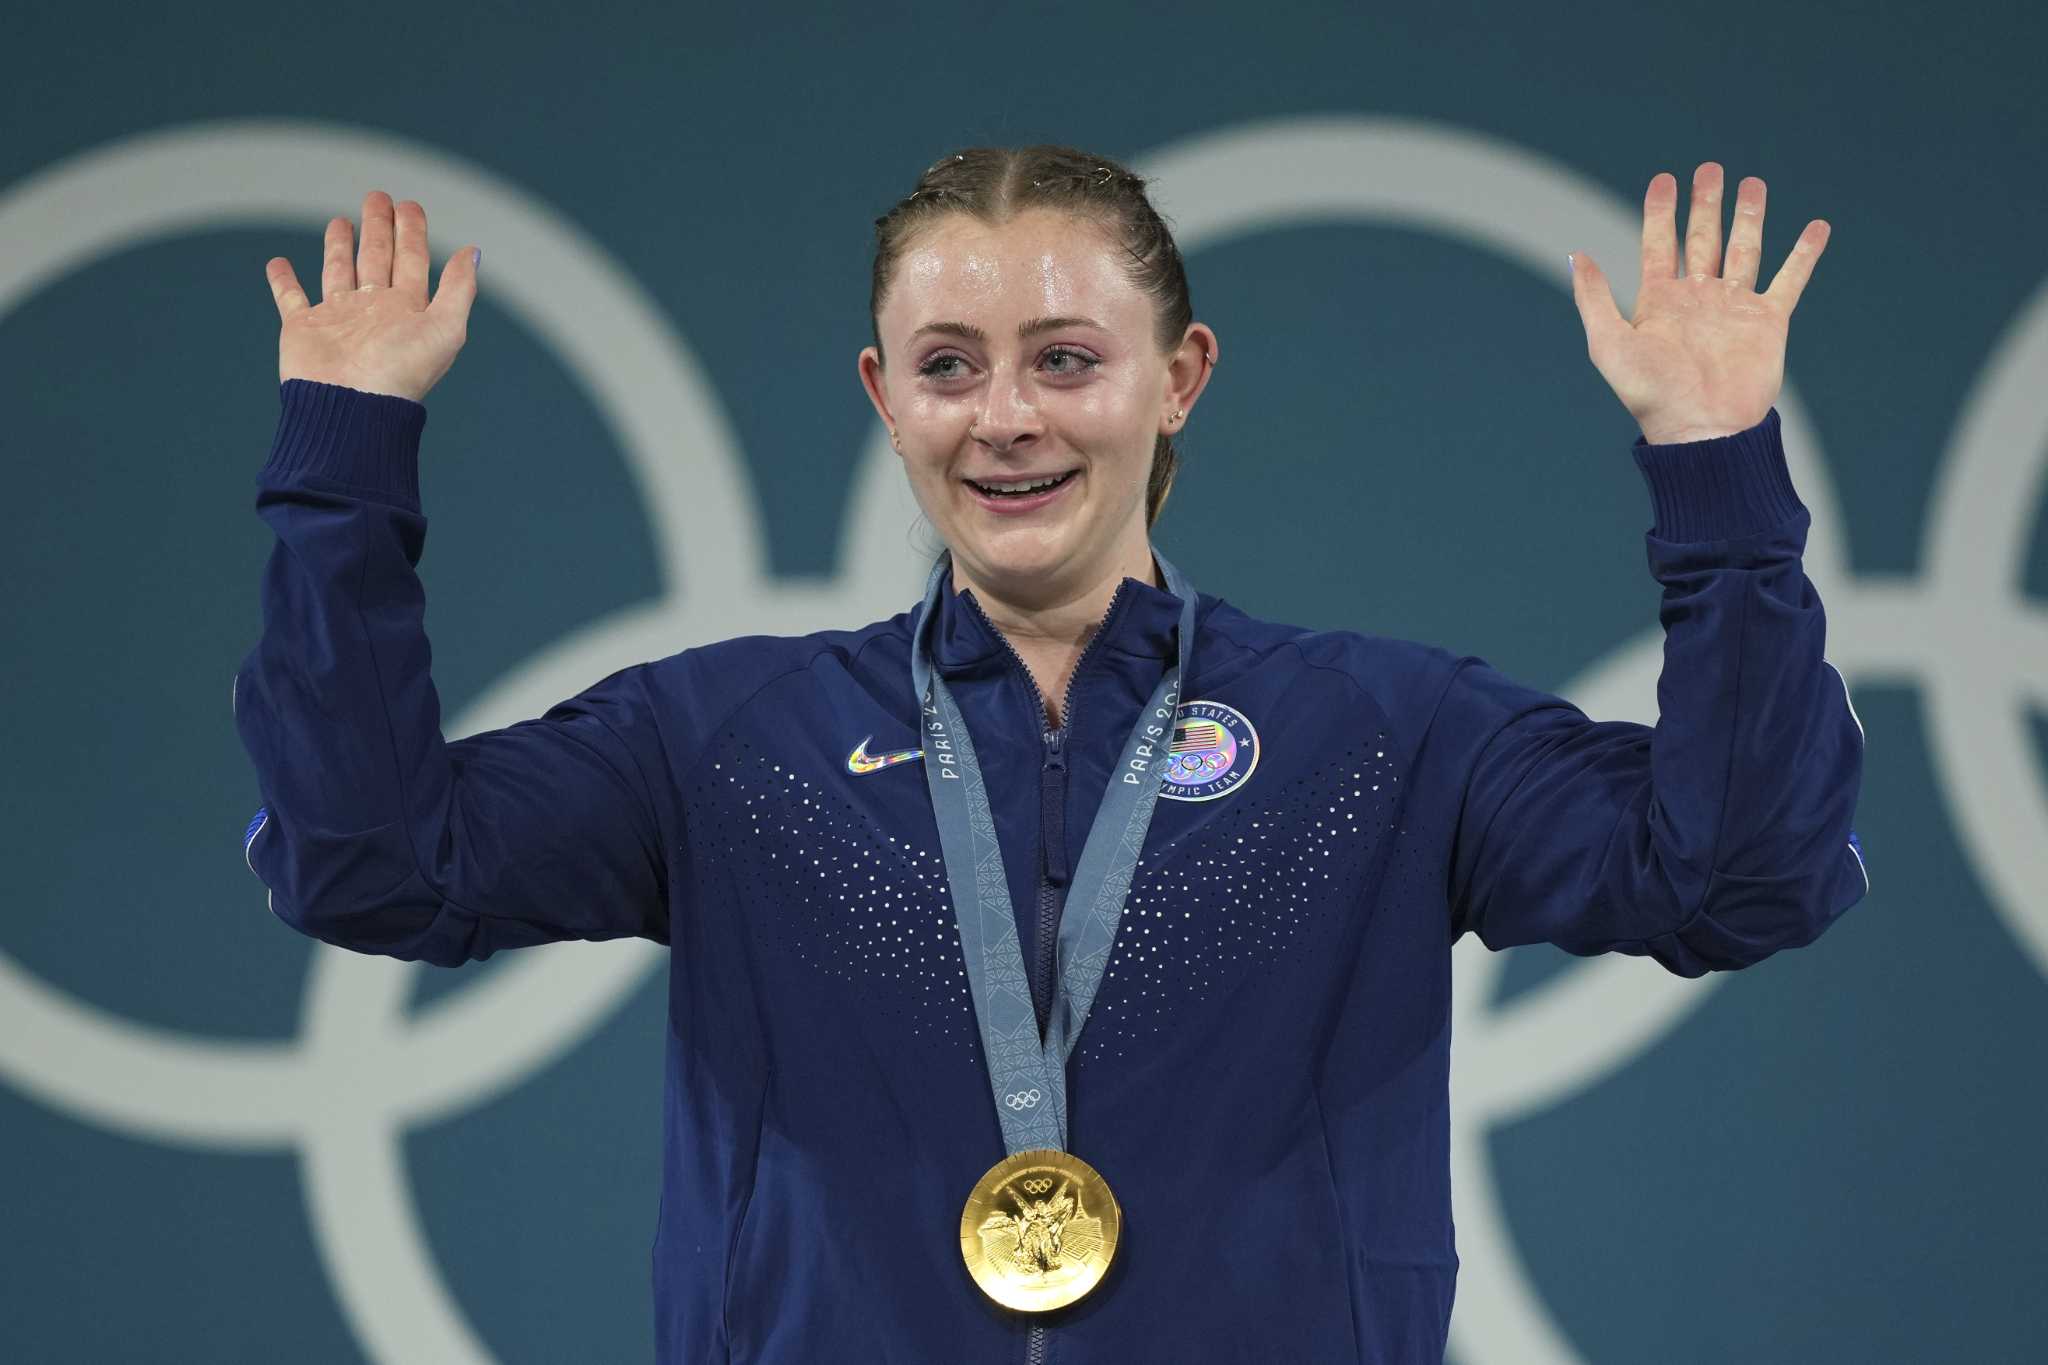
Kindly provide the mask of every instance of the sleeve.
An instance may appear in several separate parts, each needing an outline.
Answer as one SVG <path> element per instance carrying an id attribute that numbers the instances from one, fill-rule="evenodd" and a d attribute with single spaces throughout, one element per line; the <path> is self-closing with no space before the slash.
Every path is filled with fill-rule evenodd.
<path id="1" fill-rule="evenodd" d="M 277 535 L 261 582 L 262 634 L 237 671 L 232 692 L 236 729 L 257 773 L 263 807 L 244 832 L 244 860 L 268 889 L 272 912 L 303 933 L 352 950 L 447 965 L 548 941 L 636 936 L 668 942 L 668 874 L 662 830 L 673 799 L 643 664 L 615 672 L 536 719 L 448 743 L 442 739 L 418 574 L 426 526 L 417 495 L 418 446 L 427 409 L 406 398 L 289 379 L 271 452 L 257 477 L 256 511 Z"/>
<path id="2" fill-rule="evenodd" d="M 1839 672 L 1825 660 L 1823 607 L 1800 562 L 1811 517 L 1790 485 L 1775 408 L 1756 427 L 1720 438 L 1664 446 L 1636 440 L 1634 455 L 1651 491 L 1656 523 L 1646 537 L 1650 568 L 1663 587 L 1659 616 L 1666 634 L 1655 725 L 1592 721 L 1563 699 L 1517 684 L 1476 658 L 1458 660 L 1431 729 L 1444 736 L 1465 772 L 1448 877 L 1453 939 L 1470 929 L 1491 949 L 1546 940 L 1579 956 L 1611 951 L 1650 956 L 1680 977 L 1745 967 L 1780 949 L 1808 944 L 1869 889 L 1852 824 L 1862 765 L 1863 732 Z"/>

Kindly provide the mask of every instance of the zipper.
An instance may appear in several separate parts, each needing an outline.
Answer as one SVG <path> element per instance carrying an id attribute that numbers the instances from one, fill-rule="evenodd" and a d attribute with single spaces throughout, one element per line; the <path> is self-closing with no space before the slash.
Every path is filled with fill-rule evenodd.
<path id="1" fill-rule="evenodd" d="M 1069 676 L 1062 696 L 1060 727 L 1045 728 L 1046 713 L 1043 694 L 1020 655 L 975 599 L 970 599 L 993 636 L 1000 641 L 1015 670 L 1022 676 L 1033 700 L 1034 715 L 1045 743 L 1041 772 L 1041 853 L 1034 954 L 1029 969 L 1042 1040 L 1048 1022 L 1056 964 L 1057 930 L 1070 871 L 1064 820 L 1067 783 L 1065 740 L 1073 725 L 1072 705 L 1075 687 L 1087 664 L 1109 632 L 1109 625 L 1125 599 L 1128 579 L 1120 581 L 1105 612 Z"/>
<path id="2" fill-rule="evenodd" d="M 1039 887 L 1034 983 L 1044 983 L 1042 992 L 1035 990 L 1035 997 L 1049 1002 L 1038 1018 L 1042 1040 L 1048 1023 L 1052 980 L 1055 967 L 1056 932 L 1069 874 L 1064 815 L 1066 801 L 1067 773 L 1064 743 L 1068 728 L 1064 726 L 1044 731 L 1045 754 L 1041 772 L 1041 873 Z"/>

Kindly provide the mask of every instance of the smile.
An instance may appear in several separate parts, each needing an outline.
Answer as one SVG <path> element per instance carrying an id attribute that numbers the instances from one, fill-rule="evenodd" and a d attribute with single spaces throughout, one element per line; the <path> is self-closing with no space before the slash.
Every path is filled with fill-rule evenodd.
<path id="1" fill-rule="evenodd" d="M 1042 505 L 1063 490 L 1079 471 L 1072 470 L 1061 473 L 1016 480 L 988 481 L 969 479 L 963 480 L 983 504 L 1006 511 L 1015 510 L 1020 511 Z"/>

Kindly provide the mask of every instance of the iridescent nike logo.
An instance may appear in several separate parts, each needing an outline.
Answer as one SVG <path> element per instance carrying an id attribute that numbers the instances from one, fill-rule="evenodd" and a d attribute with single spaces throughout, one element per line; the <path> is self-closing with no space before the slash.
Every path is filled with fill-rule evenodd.
<path id="1" fill-rule="evenodd" d="M 863 739 L 849 755 L 847 761 L 848 771 L 856 775 L 862 775 L 921 758 L 923 750 L 916 748 L 871 755 L 866 750 L 872 736 Z"/>

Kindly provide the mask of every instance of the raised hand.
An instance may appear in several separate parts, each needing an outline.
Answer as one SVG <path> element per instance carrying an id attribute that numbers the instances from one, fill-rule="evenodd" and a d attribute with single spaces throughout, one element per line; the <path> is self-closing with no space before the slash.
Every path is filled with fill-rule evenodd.
<path id="1" fill-rule="evenodd" d="M 1621 317 L 1603 273 L 1585 252 L 1574 253 L 1573 294 L 1585 328 L 1590 358 L 1652 443 L 1669 443 L 1726 435 L 1755 425 L 1767 415 L 1781 388 L 1789 319 L 1831 234 L 1826 220 L 1809 221 L 1767 289 L 1757 293 L 1766 186 L 1757 176 L 1741 181 L 1724 263 L 1721 234 L 1723 167 L 1707 161 L 1696 170 L 1681 274 L 1675 220 L 1677 181 L 1669 172 L 1653 176 L 1645 196 L 1641 254 L 1642 273 L 1633 320 Z"/>
<path id="2" fill-rule="evenodd" d="M 330 219 L 325 232 L 321 303 L 311 306 L 286 258 L 269 259 L 265 270 L 282 322 L 279 346 L 279 381 L 301 378 L 420 400 L 446 373 L 466 340 L 467 320 L 478 289 L 474 248 L 458 249 L 443 266 L 439 288 L 430 301 L 427 294 L 430 261 L 425 210 L 414 200 L 396 204 L 381 190 L 371 190 L 363 200 L 361 250 L 353 250 L 353 225 L 346 216 Z"/>

